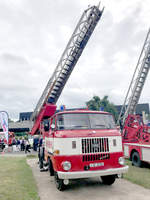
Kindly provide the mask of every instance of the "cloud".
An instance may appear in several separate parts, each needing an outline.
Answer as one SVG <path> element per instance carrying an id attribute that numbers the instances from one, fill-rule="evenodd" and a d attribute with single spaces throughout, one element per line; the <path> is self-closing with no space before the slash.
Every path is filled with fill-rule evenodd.
<path id="1" fill-rule="evenodd" d="M 54 70 L 77 23 L 83 11 L 89 5 L 98 4 L 98 0 L 88 0 L 84 1 L 76 0 L 54 0 L 56 1 L 47 0 L 43 1 L 39 0 L 15 0 L 2 0 L 0 3 L 0 24 L 1 28 L 0 37 L 0 100 L 0 110 L 7 110 L 11 118 L 18 118 L 19 112 L 32 111 L 35 107 L 37 102 Z M 123 0 L 117 1 L 104 0 L 105 10 L 101 19 L 81 56 L 58 101 L 58 105 L 64 104 L 68 107 L 82 107 L 94 95 L 98 95 L 102 98 L 105 95 L 109 95 L 111 101 L 117 104 L 123 103 L 131 78 L 147 32 L 149 24 L 149 19 L 150 15 L 148 7 L 148 0 L 143 1 L 137 0 L 129 1 Z M 149 80 L 147 79 L 146 84 L 142 93 L 141 101 L 145 102 L 149 102 L 150 98 L 148 94 L 149 88 Z"/>

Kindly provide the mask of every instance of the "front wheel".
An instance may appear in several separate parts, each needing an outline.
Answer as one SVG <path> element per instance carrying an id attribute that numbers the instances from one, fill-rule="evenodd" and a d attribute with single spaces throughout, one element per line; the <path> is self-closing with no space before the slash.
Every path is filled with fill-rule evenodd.
<path id="1" fill-rule="evenodd" d="M 54 172 L 54 178 L 56 186 L 56 187 L 59 191 L 63 191 L 65 188 L 65 186 L 63 182 L 63 179 L 59 179 L 57 172 Z"/>
<path id="2" fill-rule="evenodd" d="M 107 176 L 103 176 L 101 177 L 103 184 L 107 185 L 111 185 L 115 182 L 116 176 L 114 175 L 109 175 Z"/>
<path id="3" fill-rule="evenodd" d="M 132 155 L 132 164 L 137 167 L 141 167 L 142 163 L 140 159 L 139 153 L 138 152 L 134 152 Z"/>

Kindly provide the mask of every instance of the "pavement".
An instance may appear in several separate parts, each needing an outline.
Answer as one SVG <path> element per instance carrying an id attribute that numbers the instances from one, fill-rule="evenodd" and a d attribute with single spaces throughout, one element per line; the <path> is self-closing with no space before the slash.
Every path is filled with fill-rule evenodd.
<path id="1" fill-rule="evenodd" d="M 83 200 L 105 200 L 103 199 L 110 200 L 150 200 L 150 190 L 149 190 L 123 179 L 117 179 L 113 185 L 109 186 L 104 185 L 100 182 L 100 178 L 85 179 L 75 180 L 70 183 L 65 191 L 61 192 L 56 189 L 54 181 L 54 177 L 50 177 L 49 172 L 40 172 L 37 162 L 38 162 L 37 159 L 28 159 L 27 162 L 32 169 L 38 188 L 39 195 L 41 200 L 78 200 L 76 199 Z"/>

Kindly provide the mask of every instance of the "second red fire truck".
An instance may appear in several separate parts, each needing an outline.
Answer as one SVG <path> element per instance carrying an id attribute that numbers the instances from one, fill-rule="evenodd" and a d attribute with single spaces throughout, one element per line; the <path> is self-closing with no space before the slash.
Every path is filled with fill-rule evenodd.
<path id="1" fill-rule="evenodd" d="M 139 167 L 141 166 L 143 161 L 146 162 L 150 163 L 150 127 L 146 125 L 143 119 L 139 114 L 140 113 L 136 113 L 136 107 L 140 98 L 142 90 L 144 86 L 150 67 L 150 30 L 149 28 L 142 50 L 136 67 L 129 87 L 126 97 L 119 116 L 118 122 L 121 122 L 122 132 L 124 151 L 125 156 L 131 160 L 133 164 L 134 165 Z"/>

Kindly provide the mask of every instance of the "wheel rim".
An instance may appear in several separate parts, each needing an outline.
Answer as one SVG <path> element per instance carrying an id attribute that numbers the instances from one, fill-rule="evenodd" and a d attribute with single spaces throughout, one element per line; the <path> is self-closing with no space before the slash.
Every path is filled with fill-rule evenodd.
<path id="1" fill-rule="evenodd" d="M 132 156 L 132 164 L 135 166 L 140 167 L 141 166 L 141 162 L 140 157 L 138 153 L 139 152 L 134 152 Z"/>
<path id="2" fill-rule="evenodd" d="M 138 157 L 135 155 L 134 154 L 133 161 L 134 163 L 138 163 Z"/>

